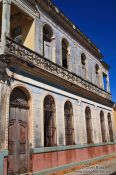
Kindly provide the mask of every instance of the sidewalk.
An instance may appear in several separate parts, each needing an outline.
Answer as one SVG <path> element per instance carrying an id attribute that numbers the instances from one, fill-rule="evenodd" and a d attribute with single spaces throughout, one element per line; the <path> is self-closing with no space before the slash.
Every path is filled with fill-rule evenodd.
<path id="1" fill-rule="evenodd" d="M 116 159 L 111 159 L 113 160 L 110 160 L 103 162 L 99 164 L 97 164 L 93 166 L 86 167 L 84 164 L 83 169 L 79 170 L 69 173 L 65 174 L 66 175 L 116 175 Z"/>

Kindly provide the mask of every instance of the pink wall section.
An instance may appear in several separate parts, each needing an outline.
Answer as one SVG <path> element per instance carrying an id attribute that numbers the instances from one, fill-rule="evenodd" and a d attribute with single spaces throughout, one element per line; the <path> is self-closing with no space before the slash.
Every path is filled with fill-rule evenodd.
<path id="1" fill-rule="evenodd" d="M 116 145 L 108 145 L 104 146 L 100 146 L 87 148 L 81 148 L 70 150 L 60 151 L 44 153 L 33 154 L 31 155 L 30 168 L 32 173 L 41 171 L 47 169 L 56 167 L 61 166 L 75 162 L 78 162 L 93 158 L 98 157 L 105 155 L 112 154 L 114 152 L 116 152 Z M 4 175 L 7 175 L 7 157 L 5 157 L 4 160 Z"/>
<path id="2" fill-rule="evenodd" d="M 7 158 L 8 157 L 4 158 L 4 175 L 7 175 Z"/>
<path id="3" fill-rule="evenodd" d="M 47 169 L 59 166 L 64 166 L 62 165 L 69 164 L 74 162 L 78 162 L 93 158 L 98 157 L 109 154 L 113 154 L 111 153 L 116 152 L 116 145 L 109 145 L 105 146 L 101 146 L 95 147 L 85 148 L 70 150 L 54 152 L 45 153 L 35 154 L 32 155 L 32 171 L 33 173 L 36 172 Z"/>

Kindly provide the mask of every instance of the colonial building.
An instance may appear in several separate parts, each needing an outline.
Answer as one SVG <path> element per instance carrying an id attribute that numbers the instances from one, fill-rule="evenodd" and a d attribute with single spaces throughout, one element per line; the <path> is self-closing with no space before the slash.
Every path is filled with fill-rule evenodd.
<path id="1" fill-rule="evenodd" d="M 115 143 L 116 137 L 114 127 L 114 120 L 112 106 L 113 105 L 110 91 L 109 72 L 109 66 L 103 61 L 103 57 L 98 48 L 73 24 L 64 15 L 50 0 L 0 0 L 0 33 L 1 37 L 0 46 L 0 175 L 27 174 L 50 174 L 64 172 L 75 168 L 83 163 L 87 163 L 111 157 L 115 155 L 116 149 Z"/>

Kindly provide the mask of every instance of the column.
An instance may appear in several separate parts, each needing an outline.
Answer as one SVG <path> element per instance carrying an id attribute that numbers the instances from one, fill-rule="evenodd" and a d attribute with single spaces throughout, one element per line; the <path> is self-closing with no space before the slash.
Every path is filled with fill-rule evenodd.
<path id="1" fill-rule="evenodd" d="M 6 43 L 6 36 L 9 36 L 10 34 L 10 14 L 11 0 L 3 0 L 3 4 L 2 17 L 2 28 L 1 32 L 2 30 L 1 35 L 1 40 L 3 48 L 3 53 L 4 51 L 4 47 Z"/>
<path id="2" fill-rule="evenodd" d="M 3 83 L 5 82 L 0 82 L 0 150 L 4 150 L 5 148 L 5 131 L 6 127 L 5 129 L 6 121 L 6 108 L 8 104 L 7 103 L 7 84 Z"/>
<path id="3" fill-rule="evenodd" d="M 32 127 L 31 133 L 32 137 L 32 147 L 34 148 L 38 148 L 44 146 L 44 144 L 43 137 L 44 139 L 43 130 L 44 130 L 43 119 L 44 115 L 43 114 L 43 98 L 42 100 L 43 91 L 40 89 L 33 88 L 32 90 L 33 92 L 33 105 L 32 103 L 33 108 L 33 112 L 32 116 L 34 116 L 30 119 L 33 121 L 31 121 L 33 126 Z"/>
<path id="4" fill-rule="evenodd" d="M 43 24 L 40 18 L 41 17 L 36 17 L 35 22 L 35 51 L 40 54 L 43 55 Z"/>
<path id="5" fill-rule="evenodd" d="M 64 114 L 64 105 L 63 100 L 64 102 L 64 97 L 60 96 L 56 96 L 56 108 L 57 106 L 56 110 L 57 109 L 56 113 L 56 117 L 57 129 L 57 145 L 60 146 L 65 145 L 65 129 Z"/>
<path id="6" fill-rule="evenodd" d="M 58 65 L 62 65 L 62 37 L 59 31 L 57 29 L 56 34 L 56 39 L 55 37 L 56 41 L 56 62 Z"/>
<path id="7" fill-rule="evenodd" d="M 110 92 L 110 86 L 109 75 L 107 75 L 107 92 L 111 93 Z"/>

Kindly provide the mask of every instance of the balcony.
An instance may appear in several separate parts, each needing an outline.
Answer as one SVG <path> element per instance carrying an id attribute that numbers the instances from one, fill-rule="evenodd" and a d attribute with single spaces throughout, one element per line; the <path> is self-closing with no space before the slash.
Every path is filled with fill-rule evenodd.
<path id="1" fill-rule="evenodd" d="M 9 19 L 10 21 L 10 27 L 8 36 L 14 40 L 31 49 L 32 50 L 36 49 L 35 48 L 35 40 L 34 42 L 35 34 L 35 22 L 34 18 L 27 13 L 25 12 L 23 8 L 17 6 L 15 3 L 11 2 L 10 11 L 10 15 Z M 3 21 L 2 23 L 3 9 L 3 1 L 0 1 L 0 38 L 3 36 L 1 36 L 4 32 L 5 31 L 1 28 L 5 25 L 2 24 L 6 23 Z M 31 43 L 30 41 L 31 39 Z M 8 29 L 8 26 L 7 27 Z"/>
<path id="2" fill-rule="evenodd" d="M 24 64 L 30 65 L 32 69 L 35 68 L 37 68 L 33 70 L 35 71 L 37 69 L 43 70 L 43 71 L 48 73 L 52 76 L 56 76 L 56 77 L 66 81 L 83 89 L 94 94 L 95 95 L 99 96 L 111 101 L 111 94 L 110 94 L 102 89 L 101 89 L 95 85 L 85 80 L 73 73 L 72 73 L 66 69 L 54 63 L 43 57 L 37 53 L 29 49 L 15 41 L 9 38 L 7 38 L 6 41 L 6 53 L 7 55 L 15 57 L 18 60 L 16 61 L 20 61 Z"/>

